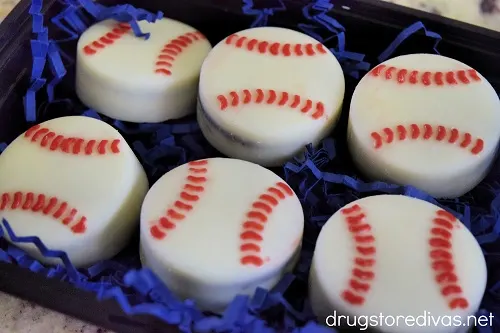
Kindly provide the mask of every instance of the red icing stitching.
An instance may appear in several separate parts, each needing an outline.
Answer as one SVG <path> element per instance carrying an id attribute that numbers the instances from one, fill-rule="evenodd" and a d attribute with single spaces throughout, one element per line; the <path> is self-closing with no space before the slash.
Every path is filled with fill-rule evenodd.
<path id="1" fill-rule="evenodd" d="M 374 235 L 371 230 L 371 225 L 367 223 L 365 214 L 360 206 L 356 204 L 352 206 L 342 209 L 341 212 L 344 216 L 349 231 L 355 245 L 356 251 L 348 287 L 342 292 L 341 297 L 348 303 L 355 306 L 360 306 L 365 302 L 365 298 L 364 294 L 368 293 L 371 287 L 371 284 L 375 277 L 375 273 L 373 269 L 376 254 L 375 239 Z"/>
<path id="2" fill-rule="evenodd" d="M 96 40 L 84 46 L 83 49 L 84 53 L 88 55 L 94 55 L 99 51 L 114 43 L 115 41 L 119 39 L 125 34 L 131 30 L 130 24 L 126 23 L 117 23 L 110 32 L 107 33 Z"/>
<path id="3" fill-rule="evenodd" d="M 452 232 L 454 227 L 459 227 L 456 218 L 449 212 L 442 210 L 438 210 L 434 219 L 429 238 L 431 267 L 435 274 L 435 281 L 439 286 L 443 297 L 448 301 L 448 305 L 450 309 L 467 309 L 469 305 L 467 299 L 463 297 L 462 290 L 459 284 L 455 269 L 452 251 Z"/>
<path id="4" fill-rule="evenodd" d="M 423 140 L 428 140 L 445 141 L 451 144 L 455 144 L 458 143 L 461 148 L 469 150 L 472 154 L 477 155 L 484 149 L 484 141 L 480 138 L 473 138 L 471 134 L 467 132 L 460 132 L 455 128 L 449 128 L 439 125 L 422 124 L 422 125 L 412 124 L 408 126 L 402 125 L 398 125 L 394 128 L 385 128 L 378 132 L 372 132 L 371 136 L 373 140 L 375 149 L 379 149 L 385 144 L 389 144 L 398 141 L 403 141 L 407 139 L 412 140 L 422 139 Z"/>
<path id="5" fill-rule="evenodd" d="M 445 72 L 439 71 L 435 72 L 414 70 L 383 65 L 379 65 L 370 71 L 371 76 L 381 78 L 387 80 L 396 80 L 399 84 L 403 84 L 407 83 L 412 84 L 421 84 L 425 86 L 435 85 L 438 86 L 451 85 L 468 84 L 472 82 L 477 82 L 482 81 L 475 69 L 449 71 Z"/>
<path id="6" fill-rule="evenodd" d="M 0 211 L 13 210 L 19 209 L 17 210 L 31 211 L 45 215 L 49 215 L 58 220 L 70 228 L 73 233 L 78 234 L 83 234 L 86 230 L 86 216 L 78 216 L 78 210 L 68 205 L 68 203 L 56 197 L 49 197 L 44 194 L 38 194 L 31 192 L 20 192 L 2 193 L 0 201 Z"/>
<path id="7" fill-rule="evenodd" d="M 207 168 L 208 160 L 200 160 L 196 161 L 188 162 L 188 175 L 182 191 L 181 191 L 177 200 L 169 207 L 164 215 L 150 228 L 150 232 L 153 238 L 160 240 L 167 236 L 167 232 L 175 229 L 177 223 L 185 219 L 187 213 L 191 211 L 205 189 L 204 185 L 207 180 L 206 175 L 208 171 Z"/>
<path id="8" fill-rule="evenodd" d="M 253 92 L 247 89 L 245 89 L 239 92 L 232 91 L 225 95 L 218 95 L 217 98 L 220 104 L 221 111 L 225 110 L 229 107 L 237 107 L 242 104 L 244 105 L 249 103 L 273 105 L 273 104 L 294 109 L 298 109 L 304 114 L 308 113 L 313 119 L 319 119 L 325 114 L 325 108 L 323 102 L 313 102 L 312 100 L 304 98 L 298 95 L 285 92 L 279 92 L 270 89 L 266 90 L 261 89 L 257 89 Z"/>
<path id="9" fill-rule="evenodd" d="M 91 155 L 95 153 L 100 155 L 109 154 L 116 154 L 120 153 L 120 139 L 108 140 L 90 140 L 74 137 L 67 137 L 62 135 L 58 135 L 49 129 L 41 126 L 42 125 L 35 125 L 25 132 L 24 137 L 34 143 L 36 143 L 42 147 L 54 151 L 59 151 L 70 154 L 79 155 Z"/>
<path id="10" fill-rule="evenodd" d="M 165 44 L 158 57 L 155 66 L 155 73 L 160 74 L 166 75 L 168 76 L 172 74 L 170 69 L 173 65 L 173 63 L 181 53 L 193 43 L 197 41 L 207 39 L 200 31 L 195 31 L 186 33 L 177 37 Z"/>
<path id="11" fill-rule="evenodd" d="M 322 43 L 295 44 L 275 42 L 253 39 L 243 36 L 238 36 L 236 33 L 226 38 L 225 43 L 228 45 L 232 45 L 238 48 L 243 48 L 249 51 L 257 52 L 263 54 L 270 54 L 274 56 L 282 55 L 286 57 L 294 55 L 295 56 L 312 56 L 329 53 Z"/>
<path id="12" fill-rule="evenodd" d="M 242 226 L 242 231 L 240 235 L 241 244 L 240 247 L 241 257 L 240 261 L 242 265 L 253 265 L 259 267 L 264 264 L 264 259 L 258 254 L 261 252 L 261 248 L 260 244 L 263 240 L 263 232 L 269 216 L 272 214 L 274 208 L 278 205 L 280 201 L 285 200 L 287 196 L 293 196 L 294 193 L 290 187 L 284 182 L 277 182 L 274 187 L 270 187 L 253 202 L 252 206 L 246 215 L 246 219 Z"/>

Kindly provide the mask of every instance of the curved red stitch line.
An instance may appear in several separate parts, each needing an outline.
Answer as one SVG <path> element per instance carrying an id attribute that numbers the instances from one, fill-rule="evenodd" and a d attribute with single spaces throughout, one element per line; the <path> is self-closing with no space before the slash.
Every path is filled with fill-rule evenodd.
<path id="1" fill-rule="evenodd" d="M 239 92 L 235 91 L 231 91 L 225 95 L 218 95 L 217 98 L 221 112 L 225 110 L 230 106 L 236 108 L 241 104 L 248 104 L 252 102 L 259 104 L 265 101 L 266 104 L 270 105 L 275 104 L 281 106 L 292 108 L 300 108 L 301 113 L 309 114 L 314 119 L 320 119 L 325 113 L 325 105 L 321 102 L 316 102 L 288 92 L 280 92 L 270 89 L 265 90 L 261 89 L 257 89 L 252 93 L 249 89 L 245 89 Z"/>
<path id="2" fill-rule="evenodd" d="M 189 32 L 176 37 L 165 44 L 163 48 L 157 58 L 154 71 L 158 74 L 162 74 L 168 76 L 172 75 L 172 71 L 170 69 L 173 65 L 174 62 L 181 53 L 192 44 L 197 41 L 203 40 L 207 38 L 200 32 L 198 31 L 192 31 L 194 32 Z"/>
<path id="3" fill-rule="evenodd" d="M 8 192 L 2 193 L 0 197 L 0 211 L 13 210 L 19 209 L 51 216 L 70 228 L 73 233 L 78 234 L 83 234 L 86 230 L 86 217 L 79 214 L 77 209 L 70 207 L 68 203 L 56 197 L 50 197 L 42 193 L 37 194 L 32 192 Z"/>
<path id="4" fill-rule="evenodd" d="M 99 51 L 114 43 L 115 41 L 119 39 L 125 34 L 131 30 L 131 26 L 127 23 L 117 23 L 110 32 L 107 33 L 96 40 L 91 42 L 83 47 L 83 52 L 88 55 L 94 55 Z"/>
<path id="5" fill-rule="evenodd" d="M 177 223 L 185 219 L 186 215 L 191 211 L 205 189 L 204 185 L 207 180 L 206 176 L 208 172 L 208 160 L 200 160 L 196 161 L 188 162 L 188 176 L 186 177 L 186 181 L 176 201 L 174 201 L 166 211 L 164 215 L 159 218 L 150 228 L 150 232 L 153 238 L 160 240 L 164 239 L 167 235 L 167 231 L 175 229 Z"/>
<path id="6" fill-rule="evenodd" d="M 374 77 L 382 78 L 386 80 L 392 80 L 394 77 L 392 72 L 397 72 L 396 81 L 400 84 L 408 83 L 413 84 L 419 83 L 426 86 L 437 85 L 435 86 L 451 85 L 468 84 L 481 81 L 481 79 L 475 69 L 449 71 L 445 72 L 438 71 L 434 72 L 413 70 L 405 68 L 388 67 L 387 65 L 379 65 L 370 71 L 370 75 Z"/>
<path id="7" fill-rule="evenodd" d="M 259 254 L 261 250 L 260 242 L 263 242 L 263 233 L 268 216 L 272 214 L 274 208 L 278 205 L 281 200 L 285 200 L 287 196 L 293 196 L 294 193 L 290 187 L 283 182 L 277 182 L 275 185 L 267 189 L 265 193 L 259 195 L 258 199 L 253 202 L 249 211 L 245 216 L 249 219 L 242 223 L 242 231 L 240 235 L 241 244 L 240 247 L 241 256 L 240 263 L 243 265 L 251 265 L 259 267 L 264 264 L 264 260 Z"/>
<path id="8" fill-rule="evenodd" d="M 328 53 L 327 49 L 325 48 L 323 44 L 319 43 L 293 44 L 253 39 L 248 40 L 248 38 L 244 36 L 239 37 L 236 33 L 226 38 L 225 43 L 241 49 L 245 49 L 249 51 L 255 51 L 262 54 L 270 54 L 273 56 L 283 56 L 287 57 L 292 55 L 299 56 L 314 56 Z M 255 49 L 255 45 L 257 45 L 257 49 Z"/>
<path id="9" fill-rule="evenodd" d="M 351 235 L 351 237 L 355 244 L 356 252 L 353 262 L 353 266 L 349 280 L 348 287 L 344 289 L 341 295 L 345 302 L 355 306 L 361 306 L 365 301 L 365 294 L 370 290 L 372 281 L 376 277 L 373 268 L 376 262 L 375 258 L 376 256 L 375 237 L 371 230 L 371 226 L 367 223 L 365 214 L 359 205 L 355 204 L 353 206 L 344 208 L 341 211 Z"/>
<path id="10" fill-rule="evenodd" d="M 116 154 L 120 153 L 120 139 L 106 140 L 91 140 L 73 137 L 66 137 L 62 135 L 56 135 L 56 133 L 40 125 L 35 125 L 25 132 L 24 137 L 32 142 L 52 151 L 59 151 L 70 154 L 77 155 L 90 155 L 95 154 L 99 155 L 110 154 Z"/>
<path id="11" fill-rule="evenodd" d="M 430 248 L 429 256 L 431 261 L 431 269 L 434 271 L 436 283 L 440 286 L 441 294 L 447 301 L 450 309 L 466 309 L 469 305 L 467 300 L 463 295 L 455 269 L 452 251 L 452 232 L 454 228 L 459 226 L 455 217 L 449 212 L 442 210 L 437 210 L 430 232 L 429 244 Z"/>
<path id="12" fill-rule="evenodd" d="M 395 129 L 389 128 L 385 128 L 378 132 L 372 132 L 371 135 L 375 149 L 380 149 L 383 145 L 393 143 L 396 136 L 400 142 L 401 141 L 408 139 L 407 132 L 411 133 L 410 139 L 417 140 L 417 139 L 443 141 L 446 137 L 448 143 L 453 144 L 459 141 L 459 147 L 469 150 L 472 154 L 477 155 L 484 149 L 484 141 L 480 138 L 475 138 L 473 139 L 471 134 L 467 132 L 461 132 L 455 128 L 447 128 L 441 125 L 434 125 L 426 124 L 420 125 L 414 124 L 410 124 L 408 130 L 406 125 L 397 125 Z M 398 133 L 398 135 L 394 135 L 394 131 Z"/>

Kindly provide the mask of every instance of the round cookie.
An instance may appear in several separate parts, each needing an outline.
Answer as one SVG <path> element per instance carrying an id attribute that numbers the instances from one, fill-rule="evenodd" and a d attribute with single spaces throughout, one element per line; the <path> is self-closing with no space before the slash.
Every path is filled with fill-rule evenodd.
<path id="1" fill-rule="evenodd" d="M 255 164 L 241 160 L 221 158 L 212 158 L 187 163 L 168 172 L 154 184 L 146 196 L 141 210 L 141 257 L 143 264 L 156 273 L 177 296 L 195 300 L 200 309 L 218 312 L 223 311 L 237 294 L 253 294 L 257 287 L 270 288 L 276 284 L 285 272 L 290 271 L 298 258 L 304 223 L 302 208 L 297 196 L 283 180 L 272 172 Z"/>
<path id="2" fill-rule="evenodd" d="M 307 35 L 288 29 L 273 27 L 260 27 L 241 31 L 228 37 L 215 46 L 203 63 L 200 75 L 199 96 L 197 118 L 203 133 L 207 139 L 216 149 L 230 157 L 246 160 L 265 166 L 277 166 L 301 152 L 308 143 L 316 144 L 332 130 L 336 123 L 340 114 L 344 95 L 345 85 L 342 69 L 335 57 L 325 46 Z"/>
<path id="3" fill-rule="evenodd" d="M 115 119 L 132 122 L 160 122 L 171 119 L 176 119 L 194 113 L 200 68 L 205 57 L 211 49 L 211 45 L 202 34 L 186 24 L 170 19 L 163 18 L 153 23 L 142 21 L 138 23 L 142 31 L 150 33 L 149 39 L 140 38 L 135 36 L 129 24 L 106 20 L 93 25 L 80 36 L 77 48 L 76 73 L 76 92 L 81 101 L 89 107 L 105 115 Z"/>
<path id="4" fill-rule="evenodd" d="M 17 236 L 38 236 L 48 248 L 65 251 L 74 265 L 78 267 L 88 266 L 98 261 L 110 258 L 118 253 L 128 242 L 132 233 L 138 224 L 141 204 L 148 190 L 148 181 L 144 170 L 126 141 L 114 128 L 102 121 L 82 116 L 71 116 L 53 119 L 32 127 L 13 141 L 0 156 L 0 219 L 6 219 Z M 59 259 L 43 258 L 34 245 L 18 243 L 17 245 L 44 263 L 53 264 L 61 263 Z"/>
<path id="5" fill-rule="evenodd" d="M 361 80 L 355 90 L 351 101 L 348 130 L 348 144 L 354 160 L 359 169 L 370 178 L 405 185 L 412 185 L 436 197 L 451 198 L 463 195 L 483 180 L 494 160 L 500 138 L 500 100 L 489 82 L 472 68 L 453 59 L 437 55 L 425 54 L 413 54 L 393 58 L 376 67 Z"/>
<path id="6" fill-rule="evenodd" d="M 324 225 L 317 240 L 310 273 L 309 294 L 314 313 L 322 320 L 335 313 L 352 316 L 372 316 L 377 320 L 369 322 L 384 332 L 419 332 L 438 333 L 455 332 L 462 325 L 448 326 L 445 321 L 439 322 L 439 318 L 450 317 L 467 325 L 467 315 L 474 315 L 479 306 L 485 290 L 487 277 L 486 264 L 480 246 L 467 228 L 450 213 L 426 201 L 398 195 L 379 195 L 358 200 L 347 205 L 335 213 Z M 439 324 L 417 325 L 405 324 L 404 318 L 415 318 L 427 314 L 435 317 Z M 386 317 L 400 318 L 398 325 L 391 325 L 391 321 L 379 320 L 381 314 Z"/>

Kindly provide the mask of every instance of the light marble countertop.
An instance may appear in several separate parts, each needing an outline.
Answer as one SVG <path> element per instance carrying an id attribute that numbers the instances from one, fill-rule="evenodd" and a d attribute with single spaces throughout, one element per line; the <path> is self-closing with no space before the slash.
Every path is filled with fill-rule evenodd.
<path id="1" fill-rule="evenodd" d="M 441 15 L 498 31 L 500 31 L 500 0 L 381 0 L 386 2 L 396 3 L 401 5 L 418 9 L 429 12 L 433 12 Z M 0 0 L 0 22 L 5 17 L 20 0 Z"/>
<path id="2" fill-rule="evenodd" d="M 454 19 L 498 31 L 500 31 L 500 0 L 383 0 L 385 1 L 425 11 L 434 13 Z"/>
<path id="3" fill-rule="evenodd" d="M 7 294 L 0 292 L 0 332 L 3 333 L 112 333 L 111 331 L 97 327 L 68 316 L 47 309 L 27 301 L 22 300 Z"/>
<path id="4" fill-rule="evenodd" d="M 107 330 L 90 325 L 81 321 L 44 308 L 1 292 L 0 293 L 0 333 L 113 333 Z M 383 0 L 427 11 L 436 13 L 473 24 L 500 31 L 500 0 Z M 5 17 L 20 0 L 0 0 L 0 23 Z"/>
<path id="5" fill-rule="evenodd" d="M 0 21 L 4 19 L 10 12 L 19 1 L 20 0 L 0 0 Z"/>

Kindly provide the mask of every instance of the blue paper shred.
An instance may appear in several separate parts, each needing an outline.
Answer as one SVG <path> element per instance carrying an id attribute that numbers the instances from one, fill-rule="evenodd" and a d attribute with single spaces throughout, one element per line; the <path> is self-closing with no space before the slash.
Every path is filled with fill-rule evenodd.
<path id="1" fill-rule="evenodd" d="M 454 200 L 438 200 L 413 187 L 395 185 L 382 182 L 365 182 L 343 163 L 347 158 L 337 149 L 334 138 L 326 138 L 317 149 L 307 145 L 302 157 L 291 160 L 277 171 L 296 192 L 303 206 L 306 223 L 301 255 L 295 270 L 286 276 L 271 290 L 258 289 L 252 297 L 237 296 L 221 317 L 201 312 L 191 300 L 178 300 L 161 281 L 148 269 L 141 269 L 137 255 L 120 254 L 112 260 L 100 262 L 86 269 L 75 269 L 64 252 L 48 248 L 36 237 L 18 237 L 5 219 L 0 226 L 0 261 L 15 264 L 48 277 L 70 282 L 83 289 L 94 291 L 99 300 L 115 299 L 128 315 L 150 314 L 179 327 L 181 332 L 304 333 L 325 333 L 337 331 L 315 322 L 306 294 L 308 273 L 317 235 L 323 225 L 333 213 L 343 206 L 362 197 L 382 193 L 401 194 L 426 200 L 450 211 L 470 229 L 482 247 L 489 266 L 497 264 L 500 223 L 500 168 L 494 168 L 492 174 L 470 194 Z M 110 18 L 130 23 L 137 37 L 147 38 L 148 34 L 138 29 L 137 20 L 153 21 L 162 17 L 162 13 L 153 14 L 129 5 L 106 7 L 91 0 L 62 0 L 66 7 L 50 21 L 68 36 L 61 40 L 50 40 L 41 10 L 42 0 L 33 0 L 30 11 L 33 21 L 32 55 L 33 59 L 30 86 L 24 99 L 26 120 L 32 122 L 50 118 L 50 111 L 53 106 L 63 107 L 69 111 L 105 121 L 120 131 L 131 145 L 144 166 L 151 183 L 166 172 L 189 161 L 218 155 L 204 139 L 195 120 L 190 118 L 162 124 L 131 124 L 107 118 L 92 110 L 86 110 L 73 101 L 56 96 L 54 89 L 66 74 L 66 67 L 74 61 L 57 47 L 60 42 L 76 39 L 92 22 Z M 354 78 L 358 78 L 371 67 L 363 54 L 346 50 L 347 32 L 341 23 L 329 15 L 334 5 L 328 0 L 315 0 L 306 5 L 302 11 L 306 23 L 300 23 L 297 28 L 321 42 L 334 45 L 330 50 L 339 60 L 345 73 Z M 490 269 L 489 284 L 478 315 L 492 315 L 500 319 L 500 273 Z M 401 32 L 377 59 L 381 62 L 390 57 L 401 44 L 416 32 L 423 30 L 426 36 L 435 40 L 434 51 L 442 37 L 417 22 Z M 251 27 L 266 26 L 276 12 L 287 10 L 281 0 L 276 7 L 256 9 L 252 0 L 243 0 L 242 12 L 254 18 Z M 1 240 L 6 233 L 14 243 L 33 243 L 45 257 L 59 257 L 65 264 L 52 267 L 46 267 L 12 244 Z M 36 93 L 47 83 L 48 102 L 40 104 L 37 116 Z M 499 330 L 500 322 L 495 318 L 494 328 L 478 327 L 478 333 L 488 333 Z M 48 62 L 51 77 L 42 77 Z M 7 147 L 6 143 L 0 143 L 0 153 Z M 90 14 L 92 21 L 87 20 L 85 13 Z"/>
<path id="2" fill-rule="evenodd" d="M 32 1 L 32 3 L 29 10 L 29 14 L 31 15 L 32 19 L 32 32 L 36 34 L 44 32 L 45 28 L 43 24 L 43 15 L 41 12 L 43 5 L 41 0 L 35 0 L 37 1 Z"/>
<path id="3" fill-rule="evenodd" d="M 140 38 L 148 39 L 151 34 L 142 32 L 137 21 L 145 20 L 148 22 L 154 22 L 163 17 L 162 11 L 154 14 L 143 9 L 140 9 L 130 5 L 117 5 L 108 7 L 91 0 L 65 0 L 66 8 L 60 13 L 50 20 L 59 28 L 67 33 L 68 37 L 62 41 L 77 39 L 80 34 L 88 28 L 89 24 L 82 13 L 83 10 L 92 16 L 96 22 L 108 19 L 113 19 L 121 22 L 125 22 L 130 24 L 135 35 Z"/>
<path id="4" fill-rule="evenodd" d="M 367 72 L 370 68 L 370 64 L 364 61 L 365 55 L 360 53 L 345 50 L 346 40 L 346 29 L 336 20 L 327 14 L 335 7 L 329 0 L 316 0 L 303 7 L 302 11 L 303 15 L 310 23 L 302 23 L 297 25 L 299 29 L 322 43 L 327 44 L 332 40 L 336 38 L 337 42 L 336 47 L 330 48 L 331 52 L 335 55 L 342 67 L 345 73 L 354 78 L 359 79 L 362 72 Z M 327 37 L 322 37 L 325 33 Z"/>
<path id="5" fill-rule="evenodd" d="M 434 44 L 433 49 L 436 54 L 439 54 L 437 48 L 442 38 L 438 33 L 431 31 L 426 28 L 422 22 L 415 22 L 415 23 L 404 29 L 394 40 L 378 57 L 378 61 L 382 62 L 388 59 L 396 50 L 402 43 L 414 34 L 423 29 L 425 36 L 435 40 Z"/>
<path id="6" fill-rule="evenodd" d="M 58 45 L 52 40 L 49 44 L 47 53 L 48 57 L 48 61 L 50 66 L 50 69 L 54 77 L 49 83 L 47 87 L 48 101 L 53 103 L 54 99 L 54 89 L 57 84 L 62 81 L 63 78 L 66 74 L 66 69 L 63 63 Z"/>
<path id="7" fill-rule="evenodd" d="M 7 143 L 3 142 L 4 143 L 0 143 L 0 153 L 2 153 L 7 147 L 8 146 Z"/>
<path id="8" fill-rule="evenodd" d="M 282 0 L 279 0 L 279 5 L 275 7 L 270 8 L 256 9 L 254 7 L 254 0 L 242 0 L 243 3 L 242 10 L 243 13 L 249 16 L 254 16 L 255 18 L 253 22 L 250 26 L 252 28 L 257 27 L 268 26 L 268 20 L 270 16 L 274 15 L 275 12 L 280 11 L 285 11 L 286 7 Z"/>
<path id="9" fill-rule="evenodd" d="M 150 35 L 149 33 L 143 33 L 139 27 L 137 22 L 143 20 L 150 22 L 154 22 L 163 17 L 163 13 L 159 12 L 155 14 L 149 12 L 143 9 L 136 8 L 130 5 L 119 5 L 107 7 L 91 0 L 78 0 L 79 5 L 84 9 L 98 21 L 101 21 L 107 19 L 113 19 L 122 22 L 126 22 L 130 24 L 135 35 L 140 38 L 148 39 Z"/>
<path id="10" fill-rule="evenodd" d="M 19 237 L 14 232 L 7 221 L 4 218 L 0 227 L 0 238 L 4 238 L 5 231 L 13 243 L 29 243 L 35 245 L 45 258 L 59 258 L 64 264 L 51 267 L 47 267 L 31 257 L 21 249 L 9 244 L 6 248 L 0 248 L 0 261 L 4 262 L 13 263 L 37 273 L 43 274 L 48 278 L 55 278 L 73 283 L 78 287 L 82 289 L 96 291 L 100 288 L 112 286 L 108 283 L 97 281 L 90 281 L 90 279 L 96 275 L 89 274 L 89 271 L 98 272 L 108 269 L 113 269 L 111 276 L 123 275 L 124 271 L 128 270 L 128 267 L 120 266 L 116 262 L 104 261 L 88 268 L 78 271 L 72 264 L 65 253 L 62 251 L 48 249 L 38 237 L 31 236 L 27 237 Z"/>
<path id="11" fill-rule="evenodd" d="M 36 103 L 35 98 L 36 92 L 40 90 L 45 84 L 46 80 L 42 76 L 46 61 L 46 57 L 48 50 L 48 30 L 43 24 L 43 15 L 41 12 L 43 5 L 42 0 L 32 0 L 32 3 L 29 12 L 32 18 L 32 29 L 33 33 L 36 37 L 36 39 L 31 41 L 31 46 L 33 62 L 32 70 L 30 80 L 30 86 L 24 98 L 25 117 L 27 122 L 32 122 L 36 121 Z"/>
<path id="12" fill-rule="evenodd" d="M 80 11 L 78 7 L 70 4 L 67 5 L 69 6 L 58 14 L 51 18 L 51 22 L 58 28 L 63 31 L 68 35 L 67 37 L 56 41 L 59 42 L 64 42 L 78 39 L 79 35 L 89 26 L 84 21 L 80 15 L 77 15 Z"/>
<path id="13" fill-rule="evenodd" d="M 4 219 L 2 220 L 3 226 L 0 233 L 3 238 L 4 233 L 3 229 L 4 227 L 10 239 L 15 243 L 30 243 L 35 245 L 46 258 L 60 258 L 66 267 L 65 273 L 68 274 L 72 282 L 79 285 L 81 284 L 82 278 L 80 274 L 70 262 L 67 255 L 62 251 L 48 249 L 41 241 L 38 237 L 31 236 L 29 237 L 19 237 L 15 235 L 8 222 Z M 41 264 L 34 260 L 30 260 L 22 250 L 11 248 L 8 252 L 11 257 L 15 259 L 18 263 L 22 262 L 29 267 L 34 269 L 34 271 L 38 271 L 44 268 Z"/>

